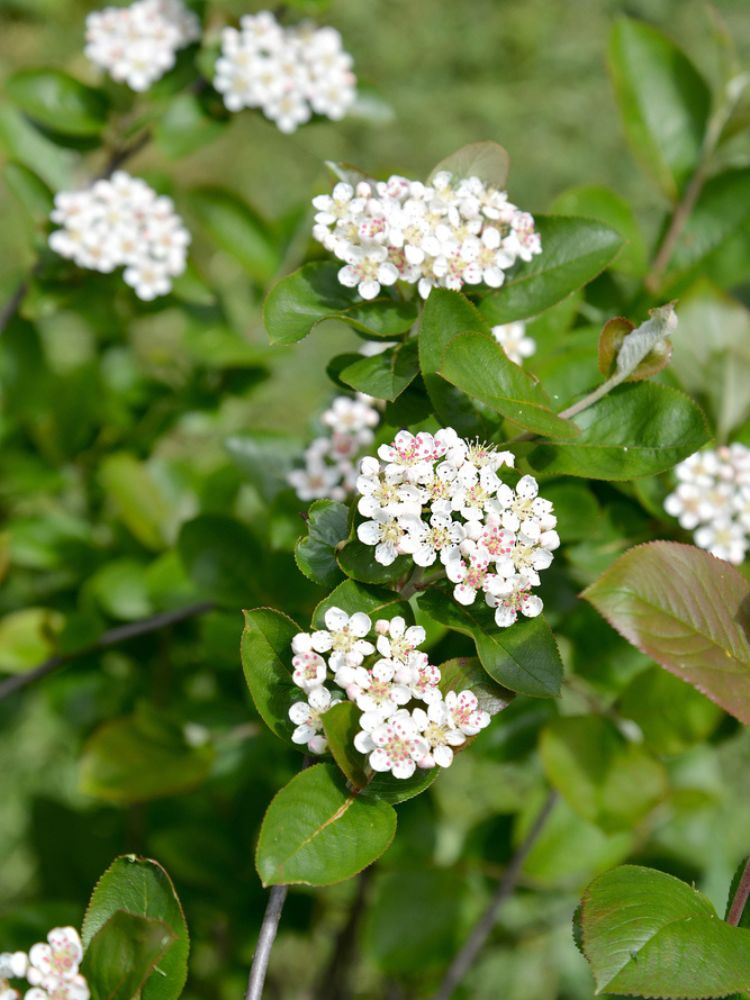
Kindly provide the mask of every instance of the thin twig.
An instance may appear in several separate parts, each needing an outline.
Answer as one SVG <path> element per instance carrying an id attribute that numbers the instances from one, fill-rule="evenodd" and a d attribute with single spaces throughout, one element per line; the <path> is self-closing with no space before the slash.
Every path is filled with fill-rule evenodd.
<path id="1" fill-rule="evenodd" d="M 271 889 L 250 971 L 247 991 L 245 995 L 245 1000 L 261 1000 L 272 947 L 276 936 L 281 915 L 288 891 L 288 885 L 276 885 Z"/>
<path id="2" fill-rule="evenodd" d="M 451 964 L 433 1000 L 448 1000 L 471 967 L 487 940 L 495 924 L 498 912 L 503 903 L 512 895 L 518 881 L 524 861 L 542 830 L 557 800 L 557 792 L 551 791 L 524 840 L 510 861 L 498 884 L 490 903 L 478 921 L 466 942 Z"/>
<path id="3" fill-rule="evenodd" d="M 745 907 L 750 896 L 750 856 L 746 862 L 726 918 L 726 922 L 730 925 L 735 926 L 739 925 L 743 915 Z"/>
<path id="4" fill-rule="evenodd" d="M 357 937 L 365 910 L 367 893 L 374 869 L 373 865 L 361 872 L 358 878 L 355 895 L 350 908 L 348 916 L 335 941 L 330 960 L 320 979 L 316 994 L 317 1000 L 347 1000 L 350 995 L 350 979 L 356 953 Z"/>
<path id="5" fill-rule="evenodd" d="M 88 646 L 70 653 L 54 655 L 32 670 L 8 678 L 0 684 L 0 700 L 1 700 L 61 667 L 80 657 L 162 629 L 212 610 L 215 606 L 213 602 L 202 602 L 160 614 L 106 631 L 93 643 Z"/>

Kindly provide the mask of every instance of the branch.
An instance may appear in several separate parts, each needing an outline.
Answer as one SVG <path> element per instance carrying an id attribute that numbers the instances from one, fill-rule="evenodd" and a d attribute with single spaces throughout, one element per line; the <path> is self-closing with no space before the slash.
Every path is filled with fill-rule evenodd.
<path id="1" fill-rule="evenodd" d="M 128 640 L 157 631 L 212 610 L 215 605 L 209 601 L 195 604 L 160 614 L 106 631 L 93 644 L 73 652 L 52 656 L 34 669 L 8 678 L 0 684 L 0 700 L 1 700 L 81 656 L 107 648 Z"/>
<path id="2" fill-rule="evenodd" d="M 271 889 L 250 971 L 245 1000 L 261 1000 L 272 947 L 276 936 L 281 915 L 288 891 L 288 885 L 276 885 Z"/>
<path id="3" fill-rule="evenodd" d="M 727 915 L 726 922 L 730 925 L 735 926 L 739 926 L 747 902 L 750 895 L 750 856 L 746 862 Z"/>
<path id="4" fill-rule="evenodd" d="M 542 830 L 557 800 L 557 791 L 551 791 L 524 840 L 510 861 L 498 884 L 490 903 L 478 921 L 466 942 L 451 964 L 433 1000 L 449 1000 L 455 990 L 470 969 L 487 940 L 495 924 L 498 912 L 503 903 L 511 896 L 517 884 L 523 864 L 532 847 Z"/>

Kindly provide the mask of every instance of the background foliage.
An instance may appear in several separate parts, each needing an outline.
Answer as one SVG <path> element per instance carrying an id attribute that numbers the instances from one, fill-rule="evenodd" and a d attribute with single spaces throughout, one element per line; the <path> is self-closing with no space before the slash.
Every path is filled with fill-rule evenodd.
<path id="1" fill-rule="evenodd" d="M 269 347 L 259 307 L 271 278 L 299 264 L 306 253 L 304 203 L 325 185 L 321 160 L 355 161 L 379 176 L 392 169 L 418 177 L 462 143 L 493 137 L 512 151 L 511 197 L 541 213 L 570 185 L 605 184 L 632 202 L 643 235 L 587 293 L 560 357 L 557 330 L 574 320 L 563 308 L 536 324 L 540 353 L 531 368 L 564 400 L 591 384 L 596 373 L 595 326 L 618 309 L 659 230 L 665 203 L 625 151 L 604 58 L 611 21 L 620 12 L 646 17 L 678 39 L 710 79 L 720 70 L 702 4 L 686 2 L 548 4 L 541 2 L 332 4 L 324 19 L 340 28 L 359 69 L 395 111 L 392 121 L 312 125 L 289 140 L 257 116 L 243 115 L 183 159 L 164 134 L 131 168 L 173 194 L 195 234 L 194 257 L 201 275 L 160 308 L 143 307 L 102 276 L 31 291 L 23 319 L 7 329 L 0 364 L 3 398 L 0 503 L 7 523 L 0 539 L 0 669 L 10 675 L 30 669 L 55 649 L 79 649 L 110 628 L 207 599 L 217 603 L 211 613 L 115 648 L 77 657 L 67 669 L 0 704 L 0 768 L 5 776 L 0 844 L 0 946 L 24 946 L 56 923 L 79 923 L 93 884 L 117 854 L 132 850 L 160 859 L 175 881 L 192 933 L 191 971 L 186 996 L 230 997 L 242 990 L 265 900 L 252 861 L 261 818 L 272 795 L 297 771 L 298 761 L 261 723 L 250 703 L 239 663 L 240 606 L 271 605 L 304 622 L 324 592 L 296 572 L 292 553 L 301 507 L 261 457 L 292 462 L 310 433 L 310 418 L 331 396 L 325 363 L 358 342 L 344 326 L 331 321 L 295 347 Z M 659 506 L 667 487 L 663 478 L 622 486 L 557 479 L 544 492 L 556 501 L 566 552 L 545 581 L 545 602 L 569 674 L 561 702 L 520 698 L 426 794 L 399 806 L 399 834 L 365 888 L 371 905 L 361 929 L 358 997 L 425 997 L 486 900 L 493 881 L 530 824 L 550 780 L 562 793 L 548 826 L 525 863 L 522 886 L 460 996 L 522 998 L 583 1000 L 592 994 L 591 973 L 573 944 L 569 921 L 585 884 L 624 859 L 694 881 L 721 913 L 732 874 L 750 842 L 747 735 L 734 720 L 620 639 L 577 595 L 631 545 L 657 537 L 681 537 Z M 269 994 L 289 999 L 314 995 L 357 887 L 347 884 L 292 891 L 271 967 Z M 80 48 L 84 3 L 3 2 L 2 71 L 49 63 L 90 79 Z M 5 101 L 0 112 L 0 145 L 6 158 L 33 166 L 55 190 L 86 176 L 76 153 L 47 142 Z M 706 404 L 714 426 L 747 441 L 747 400 L 713 391 L 693 358 L 675 351 L 675 377 Z M 35 230 L 12 196 L 6 174 L 0 276 L 5 301 L 32 261 Z M 746 335 L 748 313 L 714 286 L 695 284 L 686 259 L 682 323 L 695 331 L 731 312 Z M 240 195 L 263 220 L 228 232 L 216 184 Z M 744 3 L 719 4 L 742 55 L 750 46 Z M 750 271 L 739 249 L 727 271 L 741 299 Z M 747 164 L 748 142 L 741 135 L 723 154 L 729 166 Z M 621 734 L 621 719 L 637 722 L 645 739 L 636 745 Z M 214 2 L 211 16 L 236 16 L 245 4 Z M 259 429 L 288 433 L 283 439 L 257 437 Z M 458 638 L 445 656 L 468 651 Z"/>

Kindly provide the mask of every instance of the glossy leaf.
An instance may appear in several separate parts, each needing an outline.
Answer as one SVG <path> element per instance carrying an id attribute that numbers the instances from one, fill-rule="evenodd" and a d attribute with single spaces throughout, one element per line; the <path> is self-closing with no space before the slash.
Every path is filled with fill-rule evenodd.
<path id="1" fill-rule="evenodd" d="M 709 900 L 694 888 L 666 873 L 635 866 L 622 866 L 600 876 L 587 888 L 582 901 L 581 922 L 583 951 L 593 970 L 598 993 L 604 992 L 682 1000 L 721 997 L 750 988 L 750 932 L 730 926 L 721 921 Z"/>
<path id="2" fill-rule="evenodd" d="M 607 832 L 632 829 L 665 795 L 667 790 L 667 777 L 663 766 L 640 745 L 627 742 L 610 720 L 595 716 L 566 716 L 550 722 L 542 734 L 540 744 L 541 760 L 549 781 L 556 787 L 575 811 L 585 819 L 595 823 Z"/>
<path id="3" fill-rule="evenodd" d="M 416 320 L 416 307 L 412 304 L 397 301 L 383 294 L 375 300 L 363 301 L 356 293 L 340 284 L 337 278 L 342 263 L 329 262 L 311 262 L 278 282 L 271 288 L 264 305 L 264 320 L 266 329 L 273 343 L 292 344 L 304 338 L 320 323 L 328 319 L 337 319 L 362 332 L 388 339 L 407 332 Z"/>
<path id="4" fill-rule="evenodd" d="M 269 226 L 253 208 L 232 192 L 219 187 L 207 186 L 192 190 L 188 198 L 191 210 L 214 243 L 235 258 L 253 280 L 263 284 L 272 279 L 278 269 L 280 249 L 275 240 Z"/>
<path id="5" fill-rule="evenodd" d="M 454 181 L 470 177 L 477 177 L 488 186 L 503 190 L 506 186 L 510 162 L 509 154 L 501 145 L 490 141 L 468 144 L 439 162 L 430 173 L 427 183 L 432 183 L 437 173 L 444 172 L 450 173 Z"/>
<path id="6" fill-rule="evenodd" d="M 295 548 L 295 559 L 298 567 L 310 580 L 323 586 L 332 587 L 342 578 L 336 559 L 337 546 L 347 538 L 349 531 L 349 511 L 345 505 L 331 500 L 324 500 L 312 502 L 307 515 L 307 534 L 299 539 Z"/>
<path id="7" fill-rule="evenodd" d="M 700 448 L 709 438 L 704 416 L 695 403 L 679 391 L 663 385 L 643 382 L 618 387 L 573 418 L 582 431 L 574 441 L 555 441 L 534 446 L 528 454 L 528 460 L 534 469 L 545 474 L 561 474 L 607 480 L 622 480 L 664 472 Z"/>
<path id="8" fill-rule="evenodd" d="M 261 551 L 258 542 L 244 525 L 230 517 L 215 515 L 203 515 L 183 525 L 177 543 L 179 554 L 186 571 L 200 592 L 208 598 L 238 610 L 244 604 L 251 603 L 259 591 L 259 568 L 261 560 Z"/>
<path id="9" fill-rule="evenodd" d="M 502 347 L 488 333 L 463 333 L 450 341 L 446 349 L 439 372 L 445 379 L 472 398 L 490 407 L 508 420 L 534 433 L 561 438 L 574 438 L 579 432 L 576 425 L 557 416 L 551 408 L 550 401 L 541 387 L 529 374 L 508 359 Z"/>
<path id="10" fill-rule="evenodd" d="M 451 691 L 460 692 L 466 690 L 472 691 L 477 698 L 479 707 L 494 717 L 507 707 L 514 698 L 514 694 L 491 679 L 478 659 L 467 657 L 458 657 L 440 664 L 441 680 L 439 686 L 444 695 Z"/>
<path id="11" fill-rule="evenodd" d="M 106 123 L 109 103 L 103 92 L 82 83 L 64 72 L 54 69 L 26 69 L 13 74 L 6 82 L 7 93 L 19 108 L 34 121 L 66 136 L 79 137 L 88 137 L 100 135 Z"/>
<path id="12" fill-rule="evenodd" d="M 577 186 L 569 189 L 556 197 L 549 208 L 550 214 L 576 216 L 601 222 L 615 230 L 625 242 L 621 250 L 611 264 L 612 270 L 635 276 L 643 275 L 647 261 L 646 246 L 636 218 L 631 207 L 625 199 L 606 187 L 592 184 Z"/>
<path id="13" fill-rule="evenodd" d="M 287 475 L 302 459 L 304 444 L 301 438 L 282 431 L 255 429 L 234 434 L 226 439 L 225 446 L 229 454 L 235 463 L 245 474 L 264 500 L 270 503 L 279 492 L 288 487 Z"/>
<path id="14" fill-rule="evenodd" d="M 289 617 L 266 607 L 244 612 L 245 623 L 241 644 L 241 653 L 244 675 L 256 707 L 261 717 L 271 730 L 282 739 L 289 743 L 293 726 L 289 718 L 289 709 L 294 701 L 303 700 L 303 694 L 292 680 L 292 638 L 302 630 Z"/>
<path id="15" fill-rule="evenodd" d="M 46 224 L 54 204 L 54 197 L 51 190 L 44 180 L 35 173 L 25 164 L 14 161 L 8 161 L 3 168 L 3 173 L 7 186 L 22 206 L 31 220 L 37 224 Z"/>
<path id="16" fill-rule="evenodd" d="M 80 762 L 79 779 L 81 791 L 85 794 L 109 802 L 124 804 L 142 802 L 162 797 L 181 794 L 199 785 L 209 776 L 215 752 L 209 744 L 193 745 L 188 741 L 182 728 L 144 704 L 135 715 L 107 722 L 94 732 L 85 745 Z"/>
<path id="17" fill-rule="evenodd" d="M 367 585 L 351 580 L 345 580 L 340 584 L 314 609 L 312 626 L 319 629 L 325 628 L 325 611 L 332 607 L 337 607 L 351 615 L 359 611 L 366 613 L 373 622 L 380 618 L 389 620 L 397 616 L 404 617 L 408 624 L 413 624 L 413 614 L 408 603 L 402 600 L 395 592 Z"/>
<path id="18" fill-rule="evenodd" d="M 170 948 L 175 939 L 168 925 L 161 921 L 118 910 L 107 921 L 95 934 L 88 945 L 80 970 L 88 982 L 94 1000 L 128 1000 L 139 995 L 146 982 L 159 967 L 159 963 Z"/>
<path id="19" fill-rule="evenodd" d="M 99 476 L 105 491 L 119 516 L 138 541 L 147 548 L 158 551 L 165 547 L 170 538 L 170 521 L 174 521 L 168 501 L 150 473 L 148 466 L 129 453 L 117 452 L 107 456 L 101 465 Z"/>
<path id="20" fill-rule="evenodd" d="M 634 153 L 644 168 L 652 174 L 669 197 L 675 200 L 696 167 L 711 107 L 711 96 L 707 84 L 685 54 L 668 38 L 652 26 L 633 19 L 621 18 L 614 25 L 610 39 L 609 62 L 616 96 L 626 135 Z"/>
<path id="21" fill-rule="evenodd" d="M 745 724 L 750 724 L 750 585 L 740 573 L 730 565 L 695 547 L 672 542 L 653 542 L 633 548 L 619 559 L 582 595 L 632 644 L 674 674 L 697 688 Z"/>
<path id="22" fill-rule="evenodd" d="M 351 793 L 337 767 L 321 764 L 304 770 L 289 782 L 271 802 L 262 823 L 256 854 L 256 867 L 264 885 L 289 884 L 328 885 L 351 877 L 375 861 L 390 845 L 396 830 L 396 813 L 387 802 Z"/>
<path id="23" fill-rule="evenodd" d="M 480 305 L 480 312 L 490 324 L 502 324 L 535 316 L 587 284 L 609 265 L 623 246 L 623 239 L 614 229 L 602 223 L 576 217 L 558 216 L 536 216 L 536 226 L 541 236 L 542 252 L 527 263 L 518 263 L 501 288 L 486 295 Z"/>
<path id="24" fill-rule="evenodd" d="M 412 339 L 371 357 L 364 357 L 344 367 L 339 373 L 339 379 L 351 388 L 379 399 L 394 401 L 415 379 L 419 371 L 417 352 L 417 341 Z"/>
<path id="25" fill-rule="evenodd" d="M 211 143 L 222 134 L 228 122 L 209 113 L 204 100 L 198 95 L 190 93 L 182 93 L 175 96 L 157 120 L 154 130 L 154 137 L 157 144 L 167 157 L 175 159 L 185 156 Z"/>
<path id="26" fill-rule="evenodd" d="M 508 628 L 499 629 L 494 621 L 494 612 L 478 603 L 467 607 L 456 603 L 451 596 L 433 589 L 423 593 L 418 599 L 419 607 L 436 621 L 473 638 L 481 665 L 495 681 L 515 692 L 540 697 L 555 697 L 559 692 L 563 669 L 555 641 L 543 618 L 521 619 Z"/>
<path id="27" fill-rule="evenodd" d="M 347 576 L 359 582 L 377 585 L 395 583 L 407 575 L 412 564 L 408 556 L 400 556 L 391 564 L 386 566 L 378 562 L 374 557 L 375 547 L 360 542 L 357 538 L 353 538 L 344 545 L 337 553 L 337 560 L 340 568 Z"/>
<path id="28" fill-rule="evenodd" d="M 115 913 L 121 912 L 165 924 L 173 939 L 166 953 L 159 959 L 158 967 L 144 985 L 141 996 L 145 1000 L 175 1000 L 182 992 L 187 976 L 187 962 L 189 950 L 189 936 L 182 907 L 168 874 L 156 861 L 131 854 L 117 858 L 97 882 L 84 917 L 81 934 L 84 947 L 88 949 L 100 931 Z"/>

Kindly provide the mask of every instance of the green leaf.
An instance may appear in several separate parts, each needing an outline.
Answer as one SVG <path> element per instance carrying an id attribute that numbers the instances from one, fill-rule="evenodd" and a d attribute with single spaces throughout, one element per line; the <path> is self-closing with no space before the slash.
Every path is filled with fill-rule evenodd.
<path id="1" fill-rule="evenodd" d="M 195 746 L 188 742 L 183 728 L 143 703 L 134 716 L 114 720 L 101 725 L 86 742 L 80 762 L 79 782 L 82 793 L 109 802 L 124 804 L 142 802 L 187 792 L 205 781 L 211 771 L 214 755 L 213 748 L 207 744 Z"/>
<path id="2" fill-rule="evenodd" d="M 444 695 L 451 691 L 460 692 L 466 690 L 472 691 L 477 698 L 479 707 L 494 717 L 507 707 L 514 698 L 514 694 L 491 679 L 478 659 L 467 657 L 458 657 L 440 664 L 441 679 L 439 687 Z"/>
<path id="3" fill-rule="evenodd" d="M 603 992 L 681 1000 L 721 997 L 750 988 L 750 932 L 730 926 L 721 921 L 708 899 L 699 892 L 672 876 L 650 869 L 627 865 L 600 876 L 587 888 L 582 901 L 581 921 L 584 953 L 592 968 L 598 993 Z"/>
<path id="4" fill-rule="evenodd" d="M 130 453 L 118 452 L 107 456 L 100 465 L 99 477 L 106 494 L 120 517 L 130 531 L 145 548 L 159 551 L 166 547 L 171 535 L 170 522 L 174 521 L 172 510 L 164 494 L 151 475 L 147 465 Z"/>
<path id="5" fill-rule="evenodd" d="M 14 74 L 5 82 L 8 95 L 19 108 L 35 122 L 65 136 L 82 137 L 98 136 L 106 124 L 109 103 L 106 96 L 102 91 L 83 84 L 64 72 L 54 69 L 25 69 Z"/>
<path id="6" fill-rule="evenodd" d="M 241 642 L 241 655 L 244 675 L 257 710 L 264 722 L 278 737 L 291 744 L 291 734 L 293 726 L 289 718 L 289 709 L 294 702 L 302 699 L 302 693 L 292 680 L 292 655 L 291 643 L 294 636 L 302 631 L 291 619 L 279 612 L 266 608 L 244 611 L 245 624 Z"/>
<path id="7" fill-rule="evenodd" d="M 338 319 L 358 331 L 387 339 L 406 333 L 416 321 L 416 305 L 409 303 L 399 302 L 384 295 L 371 301 L 362 301 L 356 294 L 339 283 L 337 277 L 342 264 L 330 261 L 309 263 L 276 283 L 269 292 L 264 304 L 264 323 L 271 341 L 280 344 L 292 344 L 304 338 L 323 320 Z"/>
<path id="8" fill-rule="evenodd" d="M 280 249 L 269 226 L 253 208 L 232 192 L 216 186 L 207 186 L 194 189 L 189 193 L 189 205 L 198 222 L 215 244 L 235 258 L 253 280 L 266 285 L 277 272 L 280 262 Z"/>
<path id="9" fill-rule="evenodd" d="M 502 190 L 506 187 L 510 161 L 509 153 L 499 144 L 489 141 L 466 145 L 437 164 L 430 173 L 427 183 L 431 184 L 438 173 L 448 171 L 455 181 L 470 177 L 477 177 L 489 186 Z"/>
<path id="10" fill-rule="evenodd" d="M 405 576 L 413 564 L 407 555 L 400 556 L 391 564 L 386 566 L 376 561 L 374 554 L 376 547 L 363 544 L 356 537 L 349 540 L 337 553 L 338 565 L 346 575 L 357 581 L 377 585 L 389 583 L 394 583 Z"/>
<path id="11" fill-rule="evenodd" d="M 439 374 L 448 346 L 455 337 L 470 331 L 478 331 L 489 335 L 489 327 L 474 305 L 460 293 L 443 289 L 433 289 L 424 306 L 420 322 L 418 341 L 420 367 L 427 392 L 437 416 L 445 425 L 454 427 L 463 436 L 487 436 L 487 423 L 476 411 L 464 394 L 446 382 Z"/>
<path id="12" fill-rule="evenodd" d="M 442 377 L 466 394 L 490 407 L 507 419 L 534 433 L 561 438 L 574 438 L 579 432 L 577 426 L 570 421 L 562 419 L 552 411 L 549 400 L 541 386 L 523 369 L 509 360 L 502 347 L 488 333 L 462 333 L 447 345 L 439 372 Z"/>
<path id="13" fill-rule="evenodd" d="M 154 129 L 154 140 L 168 158 L 175 159 L 185 156 L 209 144 L 220 136 L 226 127 L 228 120 L 221 120 L 210 114 L 203 99 L 199 95 L 188 93 L 180 93 L 173 98 L 157 120 Z"/>
<path id="14" fill-rule="evenodd" d="M 3 168 L 4 177 L 8 187 L 24 209 L 31 221 L 35 224 L 46 224 L 54 204 L 54 195 L 45 181 L 24 164 L 16 161 L 8 161 Z"/>
<path id="15" fill-rule="evenodd" d="M 647 261 L 646 245 L 637 220 L 631 207 L 627 201 L 610 189 L 603 186 L 590 184 L 577 186 L 565 191 L 556 197 L 550 206 L 550 212 L 555 215 L 576 216 L 601 222 L 615 230 L 625 242 L 621 250 L 611 265 L 612 270 L 635 276 L 641 276 L 644 272 Z"/>
<path id="16" fill-rule="evenodd" d="M 520 263 L 513 271 L 500 289 L 485 296 L 479 307 L 486 321 L 493 325 L 533 317 L 558 302 L 596 277 L 615 258 L 623 244 L 621 236 L 608 225 L 586 219 L 563 216 L 536 216 L 536 227 L 541 237 L 542 252 L 527 263 Z"/>
<path id="17" fill-rule="evenodd" d="M 595 716 L 566 716 L 552 721 L 542 733 L 540 744 L 541 760 L 548 779 L 582 818 L 595 823 L 607 832 L 631 829 L 664 798 L 667 790 L 667 779 L 664 767 L 640 745 L 627 742 L 610 720 Z"/>
<path id="18" fill-rule="evenodd" d="M 645 169 L 652 174 L 668 197 L 675 200 L 697 165 L 711 107 L 711 96 L 707 84 L 687 57 L 671 40 L 650 25 L 628 18 L 621 18 L 614 25 L 610 39 L 609 63 L 616 96 L 627 139 L 635 155 Z"/>
<path id="19" fill-rule="evenodd" d="M 418 359 L 418 347 L 416 339 L 411 339 L 377 355 L 362 358 L 343 368 L 339 373 L 340 380 L 350 387 L 379 399 L 394 401 L 413 381 L 419 372 Z"/>
<path id="20" fill-rule="evenodd" d="M 538 697 L 553 697 L 559 694 L 563 668 L 554 638 L 543 618 L 519 620 L 509 628 L 499 630 L 490 609 L 477 604 L 468 607 L 460 605 L 449 596 L 435 589 L 420 594 L 418 601 L 420 608 L 436 621 L 473 638 L 481 665 L 495 681 L 512 691 Z"/>
<path id="21" fill-rule="evenodd" d="M 245 604 L 250 603 L 259 592 L 262 554 L 258 542 L 245 526 L 232 518 L 219 515 L 202 515 L 182 526 L 177 543 L 178 551 L 186 571 L 198 589 L 208 598 L 238 610 Z"/>
<path id="22" fill-rule="evenodd" d="M 325 612 L 332 607 L 337 607 L 351 615 L 359 611 L 366 613 L 372 620 L 383 619 L 389 620 L 397 616 L 405 617 L 407 624 L 413 624 L 414 618 L 409 604 L 401 599 L 396 592 L 365 585 L 351 580 L 345 580 L 317 605 L 313 614 L 312 627 L 318 629 L 325 628 Z"/>
<path id="23" fill-rule="evenodd" d="M 557 441 L 539 444 L 530 450 L 527 457 L 533 468 L 546 474 L 563 474 L 595 479 L 622 480 L 664 472 L 701 447 L 709 438 L 704 416 L 695 403 L 678 390 L 659 384 L 642 382 L 619 386 L 573 418 L 582 433 L 573 441 Z"/>
<path id="24" fill-rule="evenodd" d="M 55 650 L 57 637 L 64 625 L 64 616 L 54 609 L 29 607 L 14 611 L 0 618 L 0 672 L 20 673 L 35 667 L 48 658 Z"/>
<path id="25" fill-rule="evenodd" d="M 288 487 L 287 476 L 301 459 L 304 451 L 304 444 L 301 438 L 281 431 L 255 429 L 231 435 L 225 441 L 225 447 L 236 465 L 240 468 L 267 503 L 271 502 L 279 492 Z"/>
<path id="26" fill-rule="evenodd" d="M 171 946 L 175 938 L 170 928 L 164 922 L 117 910 L 90 940 L 80 969 L 88 983 L 94 1000 L 127 1000 L 140 995 L 141 990 Z"/>
<path id="27" fill-rule="evenodd" d="M 640 729 L 647 745 L 657 754 L 672 755 L 682 753 L 697 743 L 705 741 L 715 729 L 722 717 L 721 709 L 693 687 L 655 665 L 638 674 L 623 691 L 618 707 L 620 715 L 635 722 Z"/>
<path id="28" fill-rule="evenodd" d="M 345 505 L 335 501 L 323 499 L 315 501 L 309 508 L 307 524 L 308 534 L 299 539 L 295 547 L 295 560 L 302 573 L 314 582 L 329 587 L 334 586 L 341 578 L 341 572 L 336 561 L 336 547 L 347 538 L 349 533 L 349 510 Z"/>
<path id="29" fill-rule="evenodd" d="M 131 854 L 117 858 L 98 881 L 85 914 L 80 936 L 87 950 L 97 934 L 117 911 L 165 923 L 174 939 L 166 954 L 159 960 L 158 967 L 145 984 L 141 994 L 142 1000 L 176 1000 L 182 992 L 187 976 L 187 962 L 189 950 L 189 936 L 182 907 L 167 872 L 155 861 Z"/>
<path id="30" fill-rule="evenodd" d="M 695 687 L 745 724 L 750 723 L 750 583 L 732 566 L 693 546 L 659 541 L 637 546 L 618 559 L 583 595 L 626 639 L 673 674 Z"/>
<path id="31" fill-rule="evenodd" d="M 271 802 L 262 824 L 256 854 L 256 867 L 264 885 L 286 884 L 328 885 L 352 877 L 380 857 L 391 843 L 397 827 L 394 808 L 384 801 L 352 793 L 347 787 L 345 779 L 334 766 L 321 764 L 304 770 L 289 782 Z"/>

